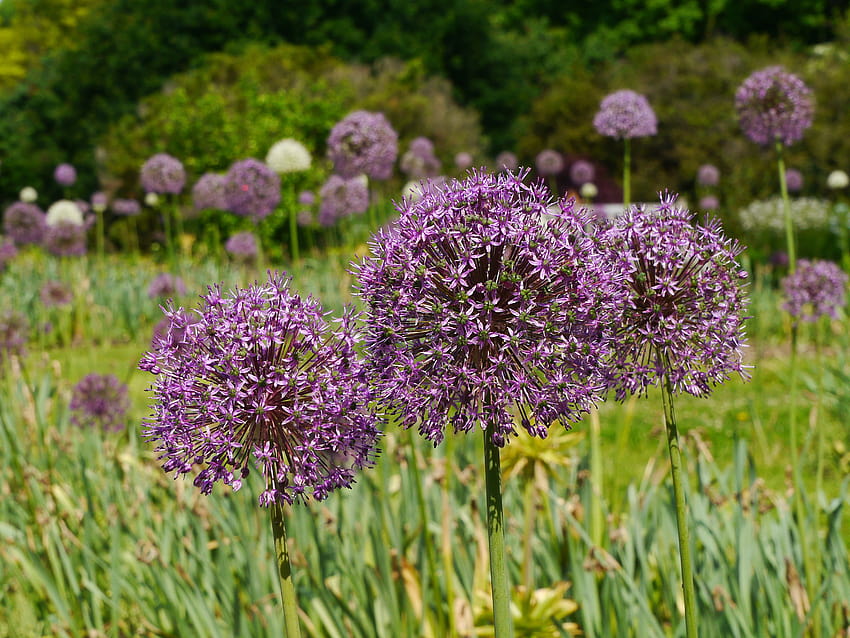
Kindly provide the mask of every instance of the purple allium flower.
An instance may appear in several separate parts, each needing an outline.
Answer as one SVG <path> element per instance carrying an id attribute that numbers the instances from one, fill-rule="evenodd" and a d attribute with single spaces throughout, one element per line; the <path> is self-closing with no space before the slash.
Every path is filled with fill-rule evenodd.
<path id="1" fill-rule="evenodd" d="M 350 179 L 346 179 L 338 175 L 331 175 L 321 188 L 319 194 L 321 201 L 319 209 L 318 220 L 321 225 L 327 227 L 332 226 L 337 219 L 348 216 L 365 212 L 368 208 L 369 202 L 368 184 L 362 179 L 357 177 Z"/>
<path id="2" fill-rule="evenodd" d="M 257 258 L 258 252 L 258 241 L 256 235 L 250 232 L 240 232 L 230 237 L 225 244 L 225 250 L 238 260 L 246 262 L 250 262 Z"/>
<path id="3" fill-rule="evenodd" d="M 802 173 L 798 169 L 790 168 L 786 170 L 785 175 L 786 185 L 789 192 L 798 192 L 802 189 L 804 180 Z"/>
<path id="4" fill-rule="evenodd" d="M 47 227 L 43 239 L 43 246 L 50 254 L 61 257 L 82 256 L 86 254 L 87 250 L 86 237 L 87 227 L 84 223 L 79 224 L 66 220 L 60 220 L 55 224 Z"/>
<path id="5" fill-rule="evenodd" d="M 26 318 L 20 311 L 9 309 L 4 310 L 0 310 L 0 364 L 3 364 L 5 359 L 11 356 L 22 356 L 26 351 L 26 346 L 29 330 L 29 326 Z"/>
<path id="6" fill-rule="evenodd" d="M 736 91 L 735 104 L 741 126 L 745 134 L 754 142 L 765 145 L 778 141 L 787 146 L 801 139 L 805 130 L 812 124 L 814 107 L 811 91 L 799 77 L 786 71 L 780 66 L 772 66 L 752 73 Z"/>
<path id="7" fill-rule="evenodd" d="M 691 212 L 675 207 L 676 195 L 665 195 L 657 208 L 633 207 L 615 219 L 607 234 L 614 268 L 626 272 L 625 298 L 620 317 L 616 320 L 616 335 L 614 341 L 614 373 L 610 384 L 620 401 L 629 393 L 643 393 L 648 386 L 659 384 L 666 375 L 674 393 L 687 392 L 696 396 L 708 395 L 713 385 L 724 381 L 734 372 L 748 378 L 742 360 L 744 312 L 747 301 L 743 287 L 747 274 L 735 260 L 744 248 L 736 241 L 725 237 L 717 219 L 708 219 L 704 225 L 693 225 Z"/>
<path id="8" fill-rule="evenodd" d="M 456 168 L 461 171 L 464 171 L 472 167 L 473 163 L 473 157 L 470 153 L 466 152 L 460 152 L 455 155 L 454 160 Z"/>
<path id="9" fill-rule="evenodd" d="M 403 172 L 410 178 L 415 179 L 421 179 L 427 177 L 433 177 L 439 174 L 441 167 L 441 162 L 436 156 L 434 150 L 434 144 L 428 138 L 422 137 L 417 137 L 411 141 L 409 149 L 401 158 L 400 167 Z"/>
<path id="10" fill-rule="evenodd" d="M 343 177 L 350 178 L 360 174 L 365 174 L 372 178 L 381 180 L 388 179 L 391 175 L 398 151 L 398 139 L 397 134 L 383 113 L 371 112 L 359 110 L 351 113 L 333 127 L 327 142 L 329 159 L 333 162 L 335 172 Z"/>
<path id="11" fill-rule="evenodd" d="M 238 215 L 250 218 L 256 223 L 268 216 L 281 201 L 281 187 L 279 175 L 261 162 L 253 158 L 249 158 L 233 163 L 225 176 L 224 193 L 225 208 Z"/>
<path id="12" fill-rule="evenodd" d="M 16 202 L 5 208 L 3 224 L 4 233 L 18 245 L 29 244 L 39 244 L 43 239 L 46 226 L 45 214 L 36 204 L 22 202 Z"/>
<path id="13" fill-rule="evenodd" d="M 655 135 L 657 131 L 657 120 L 654 112 L 645 96 L 631 90 L 620 90 L 606 96 L 600 104 L 600 108 L 593 120 L 594 127 L 602 135 L 622 139 Z"/>
<path id="14" fill-rule="evenodd" d="M 564 161 L 562 155 L 557 151 L 550 149 L 543 149 L 536 157 L 535 163 L 537 172 L 540 176 L 547 177 L 555 175 L 561 172 L 564 167 Z"/>
<path id="15" fill-rule="evenodd" d="M 298 204 L 305 206 L 310 206 L 314 205 L 316 201 L 316 197 L 314 192 L 307 190 L 300 192 L 297 199 Z"/>
<path id="16" fill-rule="evenodd" d="M 186 182 L 186 173 L 182 163 L 177 158 L 165 153 L 159 153 L 150 157 L 141 167 L 140 176 L 141 185 L 146 192 L 161 194 L 180 194 Z"/>
<path id="17" fill-rule="evenodd" d="M 154 299 L 163 297 L 184 296 L 187 292 L 186 287 L 181 277 L 167 273 L 160 273 L 153 279 L 148 288 L 148 297 Z"/>
<path id="18" fill-rule="evenodd" d="M 258 501 L 261 506 L 314 498 L 321 501 L 335 489 L 352 485 L 356 470 L 372 465 L 379 435 L 364 367 L 356 352 L 355 312 L 348 307 L 336 328 L 328 324 L 320 304 L 312 298 L 303 299 L 290 291 L 287 276 L 270 272 L 268 282 L 233 291 L 226 298 L 219 287 L 211 287 L 203 299 L 198 322 L 188 326 L 177 346 L 161 340 L 140 362 L 140 369 L 156 374 L 154 415 L 145 423 L 145 437 L 155 442 L 164 470 L 177 476 L 192 472 L 194 464 L 204 466 L 193 481 L 203 494 L 209 494 L 217 480 L 238 490 L 254 464 L 266 483 Z M 182 312 L 168 307 L 167 317 Z"/>
<path id="19" fill-rule="evenodd" d="M 226 175 L 211 172 L 207 172 L 197 180 L 192 189 L 192 199 L 195 210 L 216 209 L 224 210 L 227 206 L 224 193 L 225 189 L 226 179 Z"/>
<path id="20" fill-rule="evenodd" d="M 823 316 L 838 317 L 838 310 L 846 305 L 846 292 L 848 277 L 837 264 L 829 261 L 799 259 L 797 263 L 795 272 L 786 276 L 781 283 L 787 300 L 782 307 L 793 317 L 804 321 L 813 322 Z"/>
<path id="21" fill-rule="evenodd" d="M 584 231 L 591 214 L 573 209 L 571 200 L 562 200 L 554 207 L 548 190 L 541 181 L 524 185 L 527 170 L 517 174 L 472 172 L 463 181 L 451 180 L 439 187 L 426 182 L 420 200 L 399 203 L 400 217 L 391 231 L 378 231 L 371 243 L 372 256 L 358 264 L 359 295 L 369 307 L 367 349 L 376 393 L 403 427 L 417 426 L 421 434 L 438 445 L 447 427 L 468 433 L 478 425 L 501 447 L 514 432 L 514 414 L 529 433 L 545 438 L 548 427 L 555 419 L 566 425 L 591 407 L 604 387 L 603 359 L 607 354 L 605 326 L 610 320 L 614 285 L 592 237 Z"/>
<path id="22" fill-rule="evenodd" d="M 593 164 L 585 160 L 577 160 L 570 166 L 570 178 L 573 183 L 581 186 L 589 182 L 593 182 L 595 175 L 595 170 Z"/>
<path id="23" fill-rule="evenodd" d="M 112 210 L 116 215 L 128 217 L 138 216 L 141 212 L 141 205 L 136 199 L 118 198 L 113 200 L 111 207 Z"/>
<path id="24" fill-rule="evenodd" d="M 719 209 L 719 201 L 717 197 L 713 195 L 706 195 L 701 198 L 699 202 L 699 207 L 704 211 L 713 211 Z"/>
<path id="25" fill-rule="evenodd" d="M 768 261 L 772 266 L 777 267 L 788 267 L 790 260 L 787 252 L 783 251 L 775 251 L 768 257 Z"/>
<path id="26" fill-rule="evenodd" d="M 697 183 L 702 186 L 717 186 L 720 178 L 720 171 L 714 164 L 702 164 L 697 171 Z"/>
<path id="27" fill-rule="evenodd" d="M 49 280 L 43 284 L 39 293 L 42 303 L 47 307 L 59 307 L 69 305 L 73 300 L 73 292 L 63 283 L 59 281 Z"/>
<path id="28" fill-rule="evenodd" d="M 104 212 L 108 207 L 108 196 L 103 192 L 99 191 L 92 194 L 90 198 L 91 208 L 97 212 Z"/>
<path id="29" fill-rule="evenodd" d="M 62 186 L 69 186 L 75 183 L 77 176 L 76 169 L 71 164 L 65 163 L 57 165 L 54 171 L 54 178 L 56 182 Z"/>
<path id="30" fill-rule="evenodd" d="M 127 386 L 119 381 L 114 375 L 104 375 L 89 373 L 74 386 L 70 403 L 71 421 L 75 426 L 98 428 L 105 431 L 118 431 L 126 426 L 126 416 L 130 403 Z"/>
<path id="31" fill-rule="evenodd" d="M 313 211 L 307 209 L 303 209 L 298 212 L 296 217 L 296 221 L 298 226 L 305 227 L 312 226 L 315 221 L 315 217 Z"/>
<path id="32" fill-rule="evenodd" d="M 13 241 L 9 238 L 0 237 L 0 273 L 5 269 L 7 263 L 16 257 L 18 253 L 18 251 Z"/>
<path id="33" fill-rule="evenodd" d="M 516 155 L 509 151 L 503 151 L 495 158 L 496 171 L 516 171 L 518 167 L 518 159 Z"/>

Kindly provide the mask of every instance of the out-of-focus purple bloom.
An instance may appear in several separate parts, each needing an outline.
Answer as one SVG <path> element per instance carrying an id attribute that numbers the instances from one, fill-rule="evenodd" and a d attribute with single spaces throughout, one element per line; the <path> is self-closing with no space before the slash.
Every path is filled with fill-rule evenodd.
<path id="1" fill-rule="evenodd" d="M 455 155 L 454 159 L 455 165 L 458 170 L 463 171 L 469 169 L 472 165 L 474 160 L 471 154 L 467 152 L 460 152 Z"/>
<path id="2" fill-rule="evenodd" d="M 142 166 L 140 173 L 140 180 L 143 188 L 147 193 L 168 194 L 180 194 L 186 182 L 186 174 L 182 163 L 177 158 L 165 153 L 159 153 L 150 157 Z"/>
<path id="3" fill-rule="evenodd" d="M 516 155 L 509 151 L 503 151 L 496 157 L 495 162 L 497 171 L 516 171 L 518 167 L 518 159 Z"/>
<path id="4" fill-rule="evenodd" d="M 622 139 L 655 135 L 657 131 L 657 118 L 646 97 L 632 90 L 620 90 L 608 95 L 602 100 L 599 110 L 592 121 L 595 128 L 601 135 Z"/>
<path id="5" fill-rule="evenodd" d="M 817 321 L 822 315 L 838 319 L 838 311 L 846 305 L 846 293 L 848 277 L 837 264 L 829 261 L 799 259 L 797 263 L 795 272 L 786 276 L 781 283 L 786 297 L 783 307 L 793 318 L 811 322 Z"/>
<path id="6" fill-rule="evenodd" d="M 706 195 L 701 198 L 699 202 L 699 207 L 704 211 L 713 211 L 719 209 L 719 201 L 717 197 L 713 195 Z"/>
<path id="7" fill-rule="evenodd" d="M 90 200 L 91 204 L 91 208 L 96 212 L 104 212 L 108 207 L 108 196 L 103 192 L 99 191 L 92 194 Z"/>
<path id="8" fill-rule="evenodd" d="M 21 312 L 11 309 L 0 310 L 0 366 L 11 356 L 21 356 L 25 354 L 29 331 L 29 325 L 27 319 Z"/>
<path id="9" fill-rule="evenodd" d="M 45 213 L 35 204 L 23 202 L 14 202 L 5 209 L 3 223 L 4 233 L 18 245 L 29 244 L 38 244 L 42 242 L 46 226 Z"/>
<path id="10" fill-rule="evenodd" d="M 259 497 L 260 506 L 326 498 L 332 490 L 352 485 L 357 470 L 373 464 L 379 434 L 366 375 L 357 353 L 356 314 L 347 308 L 336 329 L 327 323 L 321 306 L 311 298 L 303 299 L 289 290 L 287 276 L 270 273 L 268 282 L 222 295 L 220 287 L 211 287 L 203 300 L 198 323 L 186 326 L 181 341 L 175 344 L 162 340 L 140 360 L 140 369 L 156 374 L 154 415 L 145 423 L 145 437 L 154 442 L 164 470 L 177 476 L 189 474 L 197 464 L 203 466 L 193 482 L 203 494 L 209 494 L 218 480 L 238 491 L 254 465 L 266 483 Z M 183 311 L 168 307 L 165 314 L 171 317 Z"/>
<path id="11" fill-rule="evenodd" d="M 595 170 L 593 164 L 585 160 L 576 160 L 570 167 L 570 178 L 573 183 L 582 186 L 589 182 L 593 182 L 595 175 Z"/>
<path id="12" fill-rule="evenodd" d="M 614 304 L 612 276 L 585 227 L 591 222 L 588 211 L 573 209 L 570 199 L 553 204 L 549 191 L 541 182 L 522 183 L 528 171 L 493 175 L 473 170 L 464 181 L 452 180 L 438 187 L 426 182 L 419 200 L 404 199 L 398 206 L 400 217 L 391 231 L 378 231 L 371 243 L 371 255 L 358 265 L 359 295 L 367 305 L 367 348 L 371 376 L 379 398 L 404 427 L 418 427 L 421 434 L 437 445 L 450 426 L 456 433 L 481 427 L 496 445 L 504 446 L 514 432 L 514 414 L 529 433 L 544 438 L 555 419 L 566 425 L 590 409 L 605 386 L 602 362 L 607 355 L 606 329 Z"/>
<path id="13" fill-rule="evenodd" d="M 697 183 L 702 186 L 717 186 L 720 178 L 720 171 L 714 164 L 702 164 L 697 171 Z"/>
<path id="14" fill-rule="evenodd" d="M 398 151 L 398 136 L 383 113 L 363 111 L 352 112 L 334 126 L 327 141 L 328 156 L 333 163 L 335 172 L 344 178 L 351 178 L 364 173 L 371 178 L 381 180 L 388 179 L 391 175 Z"/>
<path id="15" fill-rule="evenodd" d="M 302 227 L 308 227 L 313 225 L 315 221 L 315 217 L 313 211 L 306 209 L 298 211 L 296 219 L 298 225 Z"/>
<path id="16" fill-rule="evenodd" d="M 768 260 L 771 265 L 775 267 L 787 267 L 790 262 L 789 257 L 787 252 L 783 251 L 776 251 L 769 256 Z"/>
<path id="17" fill-rule="evenodd" d="M 226 179 L 225 175 L 209 172 L 202 175 L 196 182 L 193 187 L 192 192 L 193 205 L 196 210 L 214 209 L 225 210 L 227 206 L 224 193 L 225 189 Z"/>
<path id="18" fill-rule="evenodd" d="M 535 164 L 538 174 L 543 177 L 547 177 L 555 175 L 561 172 L 564 167 L 564 161 L 562 155 L 557 151 L 550 149 L 545 149 L 536 156 Z"/>
<path id="19" fill-rule="evenodd" d="M 614 367 L 611 385 L 620 401 L 628 394 L 645 392 L 646 387 L 669 381 L 673 393 L 686 392 L 700 397 L 709 394 L 713 385 L 725 381 L 733 372 L 748 377 L 742 362 L 744 315 L 747 303 L 744 288 L 747 274 L 736 261 L 743 246 L 724 235 L 717 219 L 709 217 L 704 225 L 693 225 L 691 213 L 675 206 L 676 195 L 664 195 L 659 206 L 650 209 L 634 206 L 614 220 L 607 232 L 612 268 L 626 273 L 625 299 L 616 325 Z"/>
<path id="20" fill-rule="evenodd" d="M 87 251 L 86 239 L 87 227 L 83 222 L 79 224 L 64 219 L 51 226 L 47 226 L 43 240 L 43 246 L 50 254 L 61 257 L 84 256 Z"/>
<path id="21" fill-rule="evenodd" d="M 161 298 L 169 298 L 175 296 L 184 296 L 187 292 L 186 286 L 181 277 L 167 273 L 160 273 L 153 279 L 148 288 L 148 297 L 152 299 Z"/>
<path id="22" fill-rule="evenodd" d="M 39 295 L 42 302 L 46 307 L 59 307 L 69 305 L 73 300 L 73 293 L 68 286 L 59 281 L 49 280 L 44 283 L 39 291 Z"/>
<path id="23" fill-rule="evenodd" d="M 66 163 L 58 164 L 54 171 L 54 178 L 56 182 L 62 186 L 70 186 L 74 184 L 77 178 L 76 170 L 73 165 Z"/>
<path id="24" fill-rule="evenodd" d="M 230 237 L 225 244 L 225 250 L 239 261 L 248 262 L 255 260 L 258 254 L 258 241 L 256 235 L 250 232 L 240 232 Z"/>
<path id="25" fill-rule="evenodd" d="M 233 163 L 225 176 L 224 193 L 225 208 L 238 215 L 250 218 L 256 223 L 268 216 L 281 201 L 281 185 L 279 175 L 273 171 L 263 163 L 253 158 L 249 158 Z"/>
<path id="26" fill-rule="evenodd" d="M 421 179 L 427 177 L 432 177 L 439 174 L 441 167 L 441 163 L 434 153 L 434 144 L 428 138 L 422 137 L 417 137 L 411 141 L 409 149 L 401 158 L 400 167 L 403 172 L 411 179 Z"/>
<path id="27" fill-rule="evenodd" d="M 798 76 L 788 72 L 782 66 L 771 66 L 751 74 L 736 91 L 735 104 L 741 127 L 747 137 L 758 144 L 765 145 L 778 141 L 787 146 L 801 139 L 805 130 L 812 124 L 814 108 L 812 92 Z"/>
<path id="28" fill-rule="evenodd" d="M 123 429 L 126 425 L 126 417 L 130 404 L 128 389 L 126 385 L 120 382 L 118 378 L 111 374 L 105 375 L 90 373 L 81 380 L 74 386 L 70 403 L 71 421 L 75 426 L 96 428 L 106 431 L 117 431 Z"/>
<path id="29" fill-rule="evenodd" d="M 113 200 L 111 207 L 112 211 L 117 215 L 128 217 L 136 216 L 140 214 L 142 209 L 140 203 L 134 199 L 118 198 Z"/>
<path id="30" fill-rule="evenodd" d="M 297 200 L 300 205 L 306 206 L 310 206 L 314 205 L 316 201 L 316 197 L 314 192 L 307 190 L 300 192 Z"/>
<path id="31" fill-rule="evenodd" d="M 368 208 L 369 202 L 368 187 L 366 181 L 358 177 L 346 179 L 338 175 L 331 175 L 321 188 L 319 194 L 321 200 L 319 209 L 318 220 L 321 225 L 327 227 L 331 226 L 340 218 L 365 212 Z"/>
<path id="32" fill-rule="evenodd" d="M 3 272 L 8 262 L 9 262 L 17 256 L 18 250 L 13 241 L 9 238 L 4 238 L 0 235 L 0 272 Z"/>
<path id="33" fill-rule="evenodd" d="M 786 170 L 785 175 L 786 185 L 789 192 L 798 192 L 802 189 L 804 181 L 802 173 L 798 169 L 790 168 Z"/>

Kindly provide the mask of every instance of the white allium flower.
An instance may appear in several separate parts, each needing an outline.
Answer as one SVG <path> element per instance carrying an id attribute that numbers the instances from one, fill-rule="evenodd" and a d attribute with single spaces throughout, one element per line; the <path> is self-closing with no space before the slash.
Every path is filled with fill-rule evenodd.
<path id="1" fill-rule="evenodd" d="M 156 192 L 148 192 L 145 196 L 144 201 L 147 206 L 152 207 L 156 207 L 159 203 L 159 198 Z"/>
<path id="2" fill-rule="evenodd" d="M 30 186 L 26 186 L 20 191 L 19 198 L 22 201 L 28 203 L 32 203 L 36 201 L 38 196 L 36 189 Z"/>
<path id="3" fill-rule="evenodd" d="M 580 194 L 583 199 L 591 200 L 598 195 L 598 188 L 591 182 L 586 182 L 581 186 L 580 190 Z"/>
<path id="4" fill-rule="evenodd" d="M 369 180 L 367 175 L 362 173 L 351 179 L 361 182 L 363 186 L 368 188 L 369 184 Z"/>
<path id="5" fill-rule="evenodd" d="M 778 196 L 765 200 L 756 200 L 738 212 L 742 227 L 748 231 L 769 231 L 780 233 L 785 232 L 785 224 L 782 199 Z M 827 228 L 829 221 L 829 205 L 827 201 L 813 198 L 798 198 L 790 200 L 791 214 L 796 228 L 801 230 L 808 229 Z"/>
<path id="6" fill-rule="evenodd" d="M 307 148 L 301 143 L 296 140 L 290 138 L 286 138 L 275 143 L 268 151 L 265 161 L 266 165 L 276 173 L 280 174 L 305 171 L 309 169 L 311 165 L 311 155 Z"/>
<path id="7" fill-rule="evenodd" d="M 46 222 L 47 226 L 55 226 L 61 223 L 71 223 L 78 226 L 82 226 L 84 222 L 82 210 L 75 202 L 63 199 L 55 202 L 48 209 L 46 215 Z"/>
<path id="8" fill-rule="evenodd" d="M 845 171 L 841 170 L 834 170 L 829 175 L 827 179 L 827 186 L 831 189 L 845 189 L 850 183 L 850 179 Z"/>

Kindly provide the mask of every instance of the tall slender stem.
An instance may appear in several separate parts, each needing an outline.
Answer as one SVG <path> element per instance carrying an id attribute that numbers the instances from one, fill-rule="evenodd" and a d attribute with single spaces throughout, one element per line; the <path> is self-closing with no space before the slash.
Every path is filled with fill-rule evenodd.
<path id="1" fill-rule="evenodd" d="M 630 145 L 630 138 L 624 138 L 624 164 L 623 187 L 623 202 L 624 208 L 628 208 L 631 202 L 630 175 L 631 156 Z"/>
<path id="2" fill-rule="evenodd" d="M 533 550 L 534 532 L 537 510 L 537 490 L 534 481 L 534 476 L 533 471 L 526 476 L 525 491 L 525 505 L 523 537 L 523 550 L 522 575 L 521 579 L 527 593 L 533 591 L 534 578 L 533 577 Z"/>
<path id="3" fill-rule="evenodd" d="M 788 192 L 783 151 L 784 147 L 778 139 L 775 144 L 777 152 L 777 159 L 780 187 L 783 204 L 787 247 L 789 260 L 789 273 L 794 273 L 796 269 L 796 253 L 793 223 Z"/>
<path id="4" fill-rule="evenodd" d="M 298 609 L 292 577 L 285 527 L 283 507 L 279 502 L 271 506 L 271 515 L 278 575 L 280 583 L 284 618 L 284 638 L 300 638 L 301 634 L 298 618 Z"/>
<path id="5" fill-rule="evenodd" d="M 674 413 L 672 388 L 669 378 L 665 375 L 663 383 L 662 394 L 665 421 L 671 465 L 671 472 L 673 483 L 680 557 L 682 574 L 687 638 L 698 638 L 696 601 L 692 560 L 690 546 L 688 520 L 688 511 L 682 481 L 682 462 L 677 427 Z"/>
<path id="6" fill-rule="evenodd" d="M 504 521 L 501 488 L 501 473 L 499 449 L 492 440 L 491 432 L 484 430 L 484 451 L 487 523 L 492 595 L 495 638 L 512 638 L 513 634 L 506 560 L 504 532 Z"/>
<path id="7" fill-rule="evenodd" d="M 603 527 L 602 499 L 603 495 L 603 474 L 601 447 L 601 425 L 597 408 L 593 407 L 590 412 L 590 480 L 592 496 L 591 507 L 590 533 L 593 544 L 598 547 L 602 545 Z"/>
<path id="8" fill-rule="evenodd" d="M 286 203 L 290 208 L 289 223 L 290 221 L 290 256 L 293 263 L 298 262 L 300 258 L 298 235 L 298 225 L 297 221 L 298 213 L 297 201 L 293 192 L 293 187 L 290 187 Z"/>

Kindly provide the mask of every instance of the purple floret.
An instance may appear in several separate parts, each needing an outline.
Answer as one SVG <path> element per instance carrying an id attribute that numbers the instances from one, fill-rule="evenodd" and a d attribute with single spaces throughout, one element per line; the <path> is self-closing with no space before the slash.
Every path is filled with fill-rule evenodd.
<path id="1" fill-rule="evenodd" d="M 182 163 L 176 158 L 165 153 L 160 153 L 152 156 L 143 164 L 140 174 L 140 180 L 143 188 L 147 193 L 168 194 L 180 194 L 186 182 L 186 174 Z"/>
<path id="2" fill-rule="evenodd" d="M 123 429 L 126 425 L 126 415 L 130 405 L 128 387 L 122 383 L 113 375 L 103 375 L 91 373 L 87 375 L 74 386 L 70 403 L 71 421 L 75 426 L 98 428 L 105 431 L 117 431 Z"/>
<path id="3" fill-rule="evenodd" d="M 799 77 L 786 71 L 780 66 L 771 66 L 756 72 L 749 76 L 736 91 L 735 104 L 741 126 L 744 132 L 752 141 L 762 145 L 772 144 L 777 141 L 787 146 L 802 139 L 804 131 L 812 124 L 814 107 L 811 91 Z"/>
<path id="4" fill-rule="evenodd" d="M 838 311 L 846 305 L 846 293 L 848 277 L 837 264 L 829 261 L 800 259 L 796 265 L 796 271 L 783 279 L 782 285 L 786 298 L 783 308 L 794 318 L 809 322 L 817 321 L 822 315 L 838 319 Z"/>
<path id="5" fill-rule="evenodd" d="M 233 163 L 225 176 L 224 193 L 224 198 L 226 209 L 238 215 L 250 218 L 256 223 L 269 216 L 281 201 L 281 187 L 280 176 L 263 163 L 253 158 L 249 158 Z"/>
<path id="6" fill-rule="evenodd" d="M 384 180 L 391 177 L 398 150 L 398 136 L 383 113 L 363 111 L 354 111 L 333 127 L 327 141 L 328 156 L 333 163 L 335 172 L 345 178 L 352 178 L 360 174 L 364 174 L 373 179 Z"/>
<path id="7" fill-rule="evenodd" d="M 400 167 L 403 172 L 407 175 L 409 179 L 420 179 L 428 177 L 434 177 L 439 174 L 441 167 L 441 163 L 435 154 L 434 145 L 428 138 L 422 137 L 417 137 L 411 141 L 409 149 L 401 158 Z"/>
<path id="8" fill-rule="evenodd" d="M 620 90 L 608 95 L 602 100 L 599 110 L 593 119 L 593 125 L 601 135 L 622 139 L 655 135 L 657 131 L 657 120 L 654 112 L 645 96 L 631 90 Z"/>

